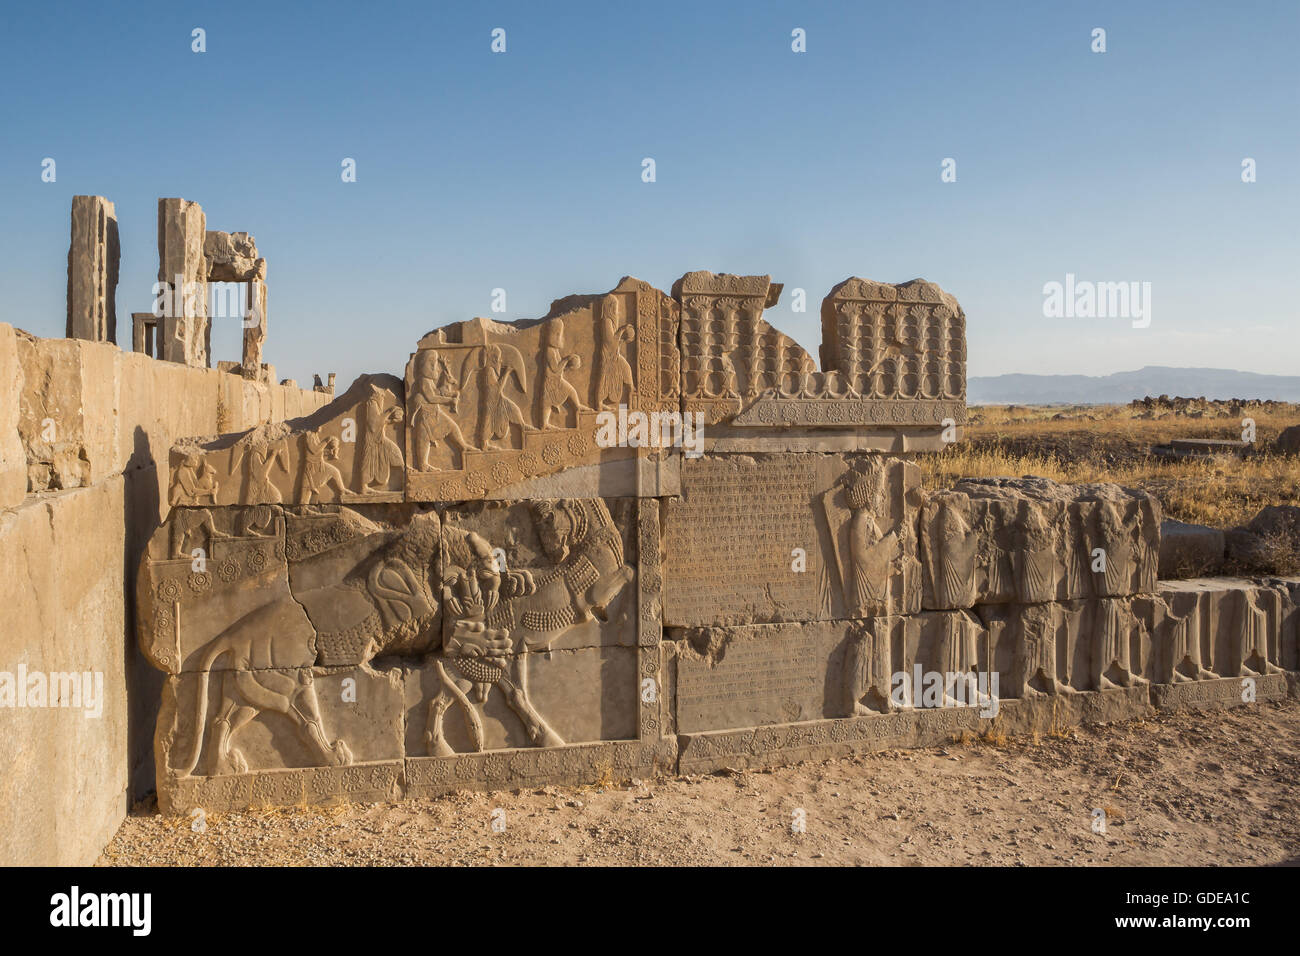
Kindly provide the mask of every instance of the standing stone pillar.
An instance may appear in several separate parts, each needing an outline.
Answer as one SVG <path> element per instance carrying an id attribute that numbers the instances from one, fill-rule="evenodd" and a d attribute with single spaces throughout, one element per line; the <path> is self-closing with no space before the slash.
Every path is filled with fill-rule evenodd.
<path id="1" fill-rule="evenodd" d="M 206 218 L 199 204 L 179 198 L 165 198 L 158 201 L 159 282 L 163 285 L 163 313 L 161 319 L 161 358 L 196 367 L 207 367 L 209 360 L 210 331 L 207 301 L 208 261 L 204 253 Z"/>
<path id="2" fill-rule="evenodd" d="M 263 347 L 267 330 L 267 287 L 262 278 L 253 278 L 248 283 L 248 310 L 244 321 L 242 355 L 241 361 L 244 377 L 256 380 L 263 380 Z M 266 274 L 263 266 L 262 275 Z"/>
<path id="3" fill-rule="evenodd" d="M 118 230 L 114 204 L 102 196 L 73 196 L 71 211 L 71 237 L 68 259 L 67 312 L 66 337 L 116 343 L 115 293 L 119 274 L 120 252 Z"/>

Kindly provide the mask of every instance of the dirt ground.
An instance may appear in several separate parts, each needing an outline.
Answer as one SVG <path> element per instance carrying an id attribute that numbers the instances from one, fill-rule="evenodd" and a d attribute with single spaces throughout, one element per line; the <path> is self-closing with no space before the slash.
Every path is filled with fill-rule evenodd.
<path id="1" fill-rule="evenodd" d="M 551 787 L 494 794 L 461 793 L 408 803 L 268 810 L 207 816 L 205 832 L 193 832 L 189 818 L 165 818 L 143 806 L 127 819 L 100 859 L 100 865 L 990 865 L 1180 865 L 1300 864 L 1300 702 L 1291 700 L 1234 709 L 1163 715 L 1143 721 L 1084 728 L 1064 736 L 956 743 L 926 750 L 885 752 L 774 769 L 660 779 L 604 788 Z M 1105 834 L 1093 832 L 1094 809 L 1106 812 Z M 493 831 L 492 811 L 503 811 L 504 831 Z M 807 831 L 793 832 L 799 809 Z"/>

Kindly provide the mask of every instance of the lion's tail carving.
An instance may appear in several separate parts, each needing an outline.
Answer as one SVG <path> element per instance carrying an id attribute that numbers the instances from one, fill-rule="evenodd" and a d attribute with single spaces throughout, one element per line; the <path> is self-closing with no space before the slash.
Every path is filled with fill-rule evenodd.
<path id="1" fill-rule="evenodd" d="M 216 660 L 228 650 L 226 643 L 219 637 L 212 641 L 204 655 L 199 670 L 199 683 L 197 691 L 197 710 L 192 753 L 183 770 L 183 775 L 192 775 L 198 764 L 205 735 L 210 671 Z"/>

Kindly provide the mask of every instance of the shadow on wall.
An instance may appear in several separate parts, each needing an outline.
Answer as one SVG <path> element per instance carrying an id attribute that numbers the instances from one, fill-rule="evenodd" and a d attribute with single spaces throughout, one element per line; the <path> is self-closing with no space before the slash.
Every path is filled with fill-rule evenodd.
<path id="1" fill-rule="evenodd" d="M 136 425 L 133 436 L 133 452 L 123 473 L 126 533 L 124 537 L 125 565 L 123 588 L 126 599 L 126 631 L 124 647 L 127 702 L 128 796 L 131 803 L 141 799 L 155 788 L 155 777 L 152 741 L 165 675 L 149 665 L 140 652 L 136 633 L 137 596 L 135 592 L 136 571 L 148 541 L 161 522 L 158 470 L 158 457 L 167 455 L 167 448 L 154 449 L 145 430 Z"/>

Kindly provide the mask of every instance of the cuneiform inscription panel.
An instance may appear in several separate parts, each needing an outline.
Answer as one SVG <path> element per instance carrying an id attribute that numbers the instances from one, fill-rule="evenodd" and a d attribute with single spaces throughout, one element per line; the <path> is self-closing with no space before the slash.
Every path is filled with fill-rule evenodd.
<path id="1" fill-rule="evenodd" d="M 709 629 L 688 632 L 677 665 L 677 717 L 679 730 L 684 733 L 838 716 L 839 695 L 828 696 L 828 674 L 839 669 L 831 666 L 831 655 L 844 640 L 844 624 L 819 623 L 804 625 L 772 625 L 733 630 Z"/>
<path id="2" fill-rule="evenodd" d="M 689 482 L 683 481 L 683 497 L 665 502 L 666 558 L 665 624 L 682 626 L 820 618 L 827 586 L 812 505 L 814 466 L 806 457 L 761 461 L 741 457 L 688 462 Z M 800 551 L 806 558 L 806 568 L 798 571 Z"/>

